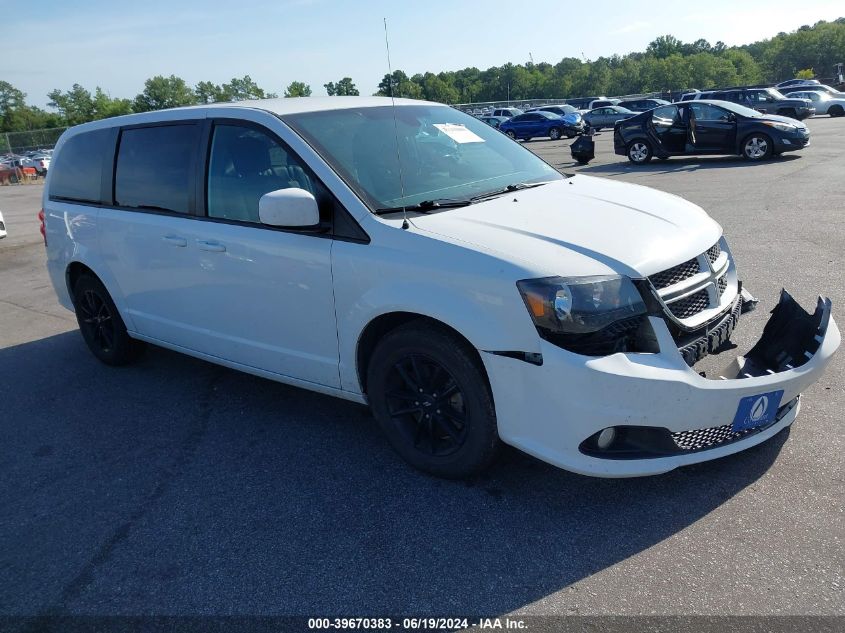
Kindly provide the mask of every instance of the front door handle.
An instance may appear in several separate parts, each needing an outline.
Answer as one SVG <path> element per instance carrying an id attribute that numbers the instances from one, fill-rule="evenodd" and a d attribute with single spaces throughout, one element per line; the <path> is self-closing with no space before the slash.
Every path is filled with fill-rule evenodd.
<path id="1" fill-rule="evenodd" d="M 181 237 L 173 235 L 167 235 L 162 237 L 163 241 L 173 246 L 180 247 L 187 247 L 187 240 Z"/>
<path id="2" fill-rule="evenodd" d="M 213 252 L 225 252 L 227 247 L 223 244 L 216 241 L 206 240 L 197 240 L 198 249 Z"/>

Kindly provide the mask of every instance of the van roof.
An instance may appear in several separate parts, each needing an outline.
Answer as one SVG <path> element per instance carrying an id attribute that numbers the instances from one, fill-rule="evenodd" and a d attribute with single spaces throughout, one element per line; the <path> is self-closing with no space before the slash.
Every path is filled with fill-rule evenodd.
<path id="1" fill-rule="evenodd" d="M 441 103 L 401 98 L 393 100 L 388 97 L 339 96 L 319 97 L 281 98 L 202 104 L 126 115 L 89 122 L 72 128 L 74 132 L 150 122 L 171 120 L 169 115 L 175 114 L 174 119 L 186 118 L 185 114 L 193 111 L 220 108 L 236 108 L 264 110 L 281 116 L 290 114 L 356 108 L 382 107 L 391 105 L 395 101 L 396 106 L 421 105 L 435 105 L 448 107 Z"/>

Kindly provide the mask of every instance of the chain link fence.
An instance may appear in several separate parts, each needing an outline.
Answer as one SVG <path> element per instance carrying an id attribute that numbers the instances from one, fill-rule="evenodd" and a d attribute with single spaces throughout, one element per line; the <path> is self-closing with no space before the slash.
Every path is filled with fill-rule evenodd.
<path id="1" fill-rule="evenodd" d="M 43 179 L 46 175 L 46 164 L 39 166 L 32 159 L 36 152 L 53 149 L 60 136 L 68 128 L 62 127 L 18 132 L 6 132 L 0 133 L 0 185 L 25 184 L 36 182 Z"/>
<path id="2" fill-rule="evenodd" d="M 11 154 L 20 155 L 26 152 L 53 148 L 61 135 L 67 128 L 63 127 L 55 128 L 17 132 L 10 132 L 0 133 L 0 154 Z"/>

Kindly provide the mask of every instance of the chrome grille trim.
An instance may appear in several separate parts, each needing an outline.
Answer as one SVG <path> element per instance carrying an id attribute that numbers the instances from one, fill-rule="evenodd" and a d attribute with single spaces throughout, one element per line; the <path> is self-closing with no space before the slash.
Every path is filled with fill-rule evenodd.
<path id="1" fill-rule="evenodd" d="M 663 271 L 650 275 L 648 279 L 662 307 L 666 318 L 684 330 L 693 330 L 712 320 L 721 316 L 729 309 L 738 293 L 738 285 L 734 264 L 726 245 L 722 239 L 698 256 Z"/>

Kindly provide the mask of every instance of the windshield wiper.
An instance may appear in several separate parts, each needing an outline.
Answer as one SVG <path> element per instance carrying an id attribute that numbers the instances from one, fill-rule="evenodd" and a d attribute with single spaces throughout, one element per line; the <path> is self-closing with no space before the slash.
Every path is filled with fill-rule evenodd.
<path id="1" fill-rule="evenodd" d="M 476 201 L 505 194 L 516 191 L 535 187 L 547 184 L 552 181 L 542 181 L 544 182 L 532 183 L 516 183 L 507 185 L 505 188 L 489 192 L 472 197 L 470 200 Z"/>
<path id="2" fill-rule="evenodd" d="M 400 206 L 376 209 L 374 213 L 378 215 L 405 211 L 426 213 L 438 209 L 463 207 L 472 204 L 474 199 L 466 200 L 436 199 L 438 200 L 425 200 L 413 205 Z"/>

